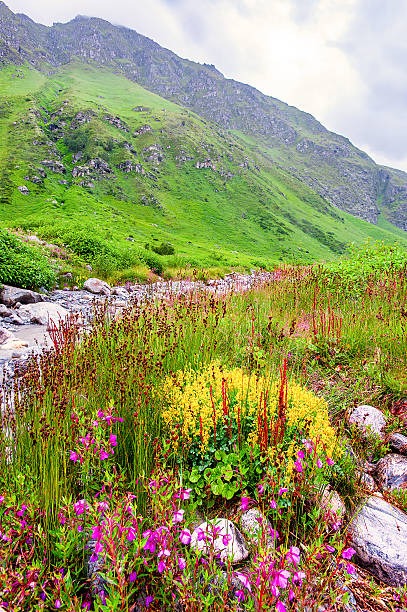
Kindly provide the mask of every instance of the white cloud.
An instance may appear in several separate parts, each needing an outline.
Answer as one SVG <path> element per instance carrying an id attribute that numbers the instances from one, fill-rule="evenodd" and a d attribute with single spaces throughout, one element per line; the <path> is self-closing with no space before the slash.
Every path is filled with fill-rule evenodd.
<path id="1" fill-rule="evenodd" d="M 403 146 L 407 133 L 407 113 L 404 109 L 407 90 L 404 74 L 407 57 L 404 29 L 407 18 L 407 6 L 396 0 L 387 0 L 387 4 L 377 0 L 199 0 L 153 0 L 131 3 L 127 0 L 72 0 L 68 3 L 45 0 L 7 0 L 12 11 L 24 12 L 39 22 L 49 24 L 55 21 L 66 21 L 78 14 L 97 16 L 134 29 L 184 57 L 200 62 L 212 63 L 228 77 L 248 83 L 266 93 L 313 114 L 330 129 L 348 136 L 357 146 L 367 149 L 374 159 L 407 169 Z"/>

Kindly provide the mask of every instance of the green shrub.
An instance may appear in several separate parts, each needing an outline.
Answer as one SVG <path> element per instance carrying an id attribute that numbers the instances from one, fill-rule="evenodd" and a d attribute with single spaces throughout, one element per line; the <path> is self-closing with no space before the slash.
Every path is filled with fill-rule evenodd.
<path id="1" fill-rule="evenodd" d="M 50 288 L 56 283 L 56 276 L 55 272 L 45 257 L 38 252 L 34 247 L 30 247 L 14 236 L 4 230 L 0 230 L 0 283 L 10 284 L 29 289 L 37 289 L 41 287 Z"/>
<path id="2" fill-rule="evenodd" d="M 175 252 L 174 246 L 171 243 L 167 242 L 162 242 L 161 245 L 152 245 L 151 248 L 154 252 L 160 255 L 173 255 Z"/>

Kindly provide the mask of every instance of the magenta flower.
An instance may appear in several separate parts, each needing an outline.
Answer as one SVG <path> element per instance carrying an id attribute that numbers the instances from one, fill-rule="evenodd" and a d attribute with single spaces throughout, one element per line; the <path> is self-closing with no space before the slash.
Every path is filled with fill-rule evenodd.
<path id="1" fill-rule="evenodd" d="M 127 540 L 130 541 L 134 541 L 137 537 L 137 530 L 133 527 L 129 527 L 128 529 L 127 536 Z"/>
<path id="2" fill-rule="evenodd" d="M 303 439 L 302 441 L 307 452 L 310 453 L 313 451 L 314 446 L 312 441 L 307 439 Z"/>
<path id="3" fill-rule="evenodd" d="M 335 462 L 329 457 L 326 458 L 327 465 L 331 466 L 335 464 Z"/>
<path id="4" fill-rule="evenodd" d="M 147 596 L 145 600 L 145 605 L 147 609 L 153 601 L 154 599 L 154 597 L 150 595 L 148 596 Z"/>
<path id="5" fill-rule="evenodd" d="M 182 544 L 187 545 L 189 545 L 191 541 L 191 534 L 189 530 L 187 529 L 183 529 L 180 534 L 179 538 Z"/>
<path id="6" fill-rule="evenodd" d="M 109 438 L 109 443 L 110 441 L 111 446 L 117 446 L 117 436 L 115 434 L 111 434 Z"/>
<path id="7" fill-rule="evenodd" d="M 129 576 L 129 579 L 128 579 L 130 583 L 135 582 L 137 578 L 137 573 L 136 571 L 132 571 Z"/>
<path id="8" fill-rule="evenodd" d="M 163 573 L 164 572 L 166 568 L 166 564 L 164 560 L 161 559 L 158 563 L 158 564 L 157 568 L 159 573 Z"/>
<path id="9" fill-rule="evenodd" d="M 238 579 L 249 592 L 251 592 L 251 585 L 248 577 L 244 574 L 240 572 L 235 572 L 235 575 Z"/>
<path id="10" fill-rule="evenodd" d="M 107 502 L 105 501 L 103 501 L 99 503 L 97 507 L 97 510 L 99 514 L 103 514 L 105 512 L 109 509 L 109 506 Z"/>
<path id="11" fill-rule="evenodd" d="M 0 503 L 1 505 L 4 501 L 5 497 L 1 495 L 0 498 Z"/>
<path id="12" fill-rule="evenodd" d="M 80 461 L 80 455 L 75 451 L 70 451 L 70 455 L 69 459 L 74 462 L 76 462 Z"/>
<path id="13" fill-rule="evenodd" d="M 323 466 L 323 464 L 320 458 L 318 456 L 317 461 L 317 468 L 321 469 Z"/>
<path id="14" fill-rule="evenodd" d="M 276 509 L 277 508 L 277 504 L 275 500 L 273 500 L 275 499 L 271 500 L 270 504 L 270 508 L 272 509 Z"/>
<path id="15" fill-rule="evenodd" d="M 103 449 L 101 449 L 99 455 L 101 461 L 102 459 L 102 461 L 108 458 L 109 458 L 109 453 L 108 453 Z"/>
<path id="16" fill-rule="evenodd" d="M 286 588 L 288 583 L 288 578 L 290 577 L 290 573 L 286 570 L 279 570 L 274 573 L 273 580 L 273 585 L 274 585 L 281 588 Z"/>
<path id="17" fill-rule="evenodd" d="M 103 419 L 105 418 L 105 413 L 103 411 L 99 410 L 97 413 L 98 418 Z"/>
<path id="18" fill-rule="evenodd" d="M 245 600 L 244 590 L 239 589 L 235 591 L 235 595 L 239 602 L 244 602 Z"/>
<path id="19" fill-rule="evenodd" d="M 292 563 L 296 566 L 297 566 L 300 560 L 300 551 L 296 546 L 292 546 L 286 554 L 286 560 Z"/>
<path id="20" fill-rule="evenodd" d="M 186 562 L 185 558 L 181 557 L 179 557 L 178 560 L 178 566 L 180 571 L 184 571 L 184 570 L 186 567 Z"/>
<path id="21" fill-rule="evenodd" d="M 23 504 L 20 510 L 16 512 L 16 516 L 20 517 L 21 518 L 23 517 L 27 509 L 27 505 Z"/>
<path id="22" fill-rule="evenodd" d="M 328 552 L 333 553 L 335 552 L 335 548 L 328 544 L 325 544 L 325 548 Z"/>
<path id="23" fill-rule="evenodd" d="M 85 512 L 88 508 L 88 504 L 87 504 L 86 500 L 82 499 L 75 503 L 74 503 L 73 507 L 76 515 L 79 516 Z"/>
<path id="24" fill-rule="evenodd" d="M 91 539 L 94 540 L 99 540 L 102 536 L 102 529 L 100 525 L 94 527 L 92 532 Z"/>
<path id="25" fill-rule="evenodd" d="M 350 560 L 355 553 L 356 553 L 356 550 L 351 547 L 350 547 L 342 551 L 342 557 L 347 560 Z"/>
<path id="26" fill-rule="evenodd" d="M 183 509 L 179 509 L 173 513 L 173 523 L 179 523 L 183 521 L 184 515 L 184 511 Z"/>
<path id="27" fill-rule="evenodd" d="M 297 585 L 302 586 L 303 580 L 306 576 L 306 575 L 304 572 L 300 571 L 293 573 L 293 576 L 292 580 L 294 584 L 299 584 Z"/>
<path id="28" fill-rule="evenodd" d="M 179 498 L 183 501 L 188 500 L 192 491 L 191 487 L 187 489 L 181 489 L 180 493 L 179 494 Z"/>
<path id="29" fill-rule="evenodd" d="M 280 591 L 277 586 L 273 585 L 271 587 L 271 592 L 274 597 L 278 597 L 280 593 Z"/>
<path id="30" fill-rule="evenodd" d="M 224 546 L 227 546 L 232 539 L 232 535 L 228 534 L 226 534 L 222 536 L 222 542 Z"/>
<path id="31" fill-rule="evenodd" d="M 259 495 L 262 495 L 263 494 L 265 489 L 263 485 L 258 483 L 257 488 Z"/>
<path id="32" fill-rule="evenodd" d="M 280 600 L 278 600 L 276 604 L 276 612 L 286 612 L 286 607 L 284 603 Z"/>
<path id="33" fill-rule="evenodd" d="M 251 498 L 246 497 L 242 497 L 241 500 L 241 505 L 240 507 L 243 512 L 247 511 L 249 507 L 250 499 Z"/>
<path id="34" fill-rule="evenodd" d="M 62 604 L 60 600 L 60 599 L 56 599 L 55 602 L 55 608 L 59 609 L 59 607 L 60 609 Z"/>
<path id="35" fill-rule="evenodd" d="M 280 487 L 279 492 L 278 490 L 278 495 L 281 496 L 288 491 L 288 488 L 284 487 Z"/>
<path id="36" fill-rule="evenodd" d="M 349 575 L 354 575 L 356 574 L 356 570 L 354 566 L 352 564 L 348 563 L 346 565 L 346 570 Z"/>
<path id="37" fill-rule="evenodd" d="M 294 462 L 294 466 L 297 472 L 302 473 L 303 471 L 303 466 L 300 459 L 298 459 Z"/>
<path id="38" fill-rule="evenodd" d="M 303 450 L 299 450 L 297 453 L 298 460 L 299 459 L 304 459 L 305 455 L 305 454 Z"/>

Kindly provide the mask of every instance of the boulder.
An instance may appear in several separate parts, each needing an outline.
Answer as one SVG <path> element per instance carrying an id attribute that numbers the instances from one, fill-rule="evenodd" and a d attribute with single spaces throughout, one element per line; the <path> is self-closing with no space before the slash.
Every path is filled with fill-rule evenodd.
<path id="1" fill-rule="evenodd" d="M 223 518 L 218 518 L 213 521 L 202 523 L 193 531 L 190 544 L 191 547 L 207 554 L 212 550 L 216 554 L 220 555 L 221 560 L 230 559 L 232 563 L 238 563 L 247 558 L 249 554 L 244 540 L 242 535 L 232 522 Z"/>
<path id="2" fill-rule="evenodd" d="M 361 509 L 351 522 L 349 526 L 350 545 L 356 550 L 355 561 L 388 585 L 401 586 L 407 584 L 407 515 L 387 502 L 382 497 L 370 496 Z"/>
<path id="3" fill-rule="evenodd" d="M 399 433 L 393 433 L 388 440 L 390 447 L 394 452 L 399 453 L 403 455 L 407 455 L 407 437 Z M 0 314 L 1 317 L 1 311 Z"/>
<path id="4" fill-rule="evenodd" d="M 381 489 L 390 490 L 401 488 L 407 488 L 407 457 L 397 454 L 389 454 L 379 460 L 375 469 L 374 476 L 377 483 Z"/>
<path id="5" fill-rule="evenodd" d="M 266 516 L 257 508 L 251 508 L 242 514 L 240 521 L 240 526 L 245 535 L 255 544 L 262 540 L 266 544 L 267 548 L 274 548 L 276 532 L 273 530 L 271 525 Z"/>
<path id="6" fill-rule="evenodd" d="M 351 410 L 348 416 L 348 422 L 355 425 L 363 434 L 375 434 L 382 439 L 384 438 L 384 431 L 386 424 L 386 420 L 384 414 L 378 409 L 369 405 L 359 405 Z"/>
<path id="7" fill-rule="evenodd" d="M 345 516 L 346 512 L 346 507 L 339 494 L 328 485 L 324 490 L 321 499 L 321 508 L 326 512 L 331 515 L 330 523 L 341 524 L 342 520 Z"/>
<path id="8" fill-rule="evenodd" d="M 9 317 L 12 315 L 12 311 L 3 304 L 0 303 L 0 317 Z"/>
<path id="9" fill-rule="evenodd" d="M 96 278 L 90 278 L 85 281 L 83 288 L 93 294 L 109 296 L 111 292 L 110 286 L 106 282 Z"/>
<path id="10" fill-rule="evenodd" d="M 42 325 L 47 325 L 51 321 L 58 326 L 62 320 L 69 316 L 69 311 L 58 304 L 47 302 L 43 302 L 39 303 L 22 305 L 19 310 L 19 316 L 23 321 Z"/>
<path id="11" fill-rule="evenodd" d="M 0 345 L 3 345 L 7 342 L 12 338 L 14 337 L 14 334 L 10 331 L 7 329 L 0 327 Z"/>
<path id="12" fill-rule="evenodd" d="M 9 307 L 16 306 L 17 303 L 24 304 L 28 304 L 35 303 L 43 301 L 43 296 L 36 292 L 29 290 L 6 285 L 3 285 L 3 287 L 0 291 L 0 302 L 5 305 Z"/>

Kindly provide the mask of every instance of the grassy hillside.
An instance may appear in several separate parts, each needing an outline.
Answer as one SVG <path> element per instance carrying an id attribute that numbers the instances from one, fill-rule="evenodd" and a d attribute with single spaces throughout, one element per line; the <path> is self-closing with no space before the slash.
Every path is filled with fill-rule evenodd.
<path id="1" fill-rule="evenodd" d="M 190 267 L 228 269 L 234 268 L 269 267 L 279 261 L 302 262 L 334 258 L 344 251 L 348 242 L 360 243 L 368 238 L 407 243 L 405 233 L 384 222 L 377 227 L 339 211 L 299 181 L 286 173 L 238 133 L 233 134 L 111 72 L 88 65 L 69 64 L 47 76 L 26 67 L 8 67 L 0 70 L 0 223 L 3 228 L 20 229 L 23 235 L 32 233 L 63 248 L 53 251 L 63 272 L 73 269 L 80 274 L 90 273 L 83 266 L 91 263 L 94 273 L 115 280 L 140 277 L 149 269 L 171 273 Z M 22 194 L 18 187 L 28 189 Z"/>

